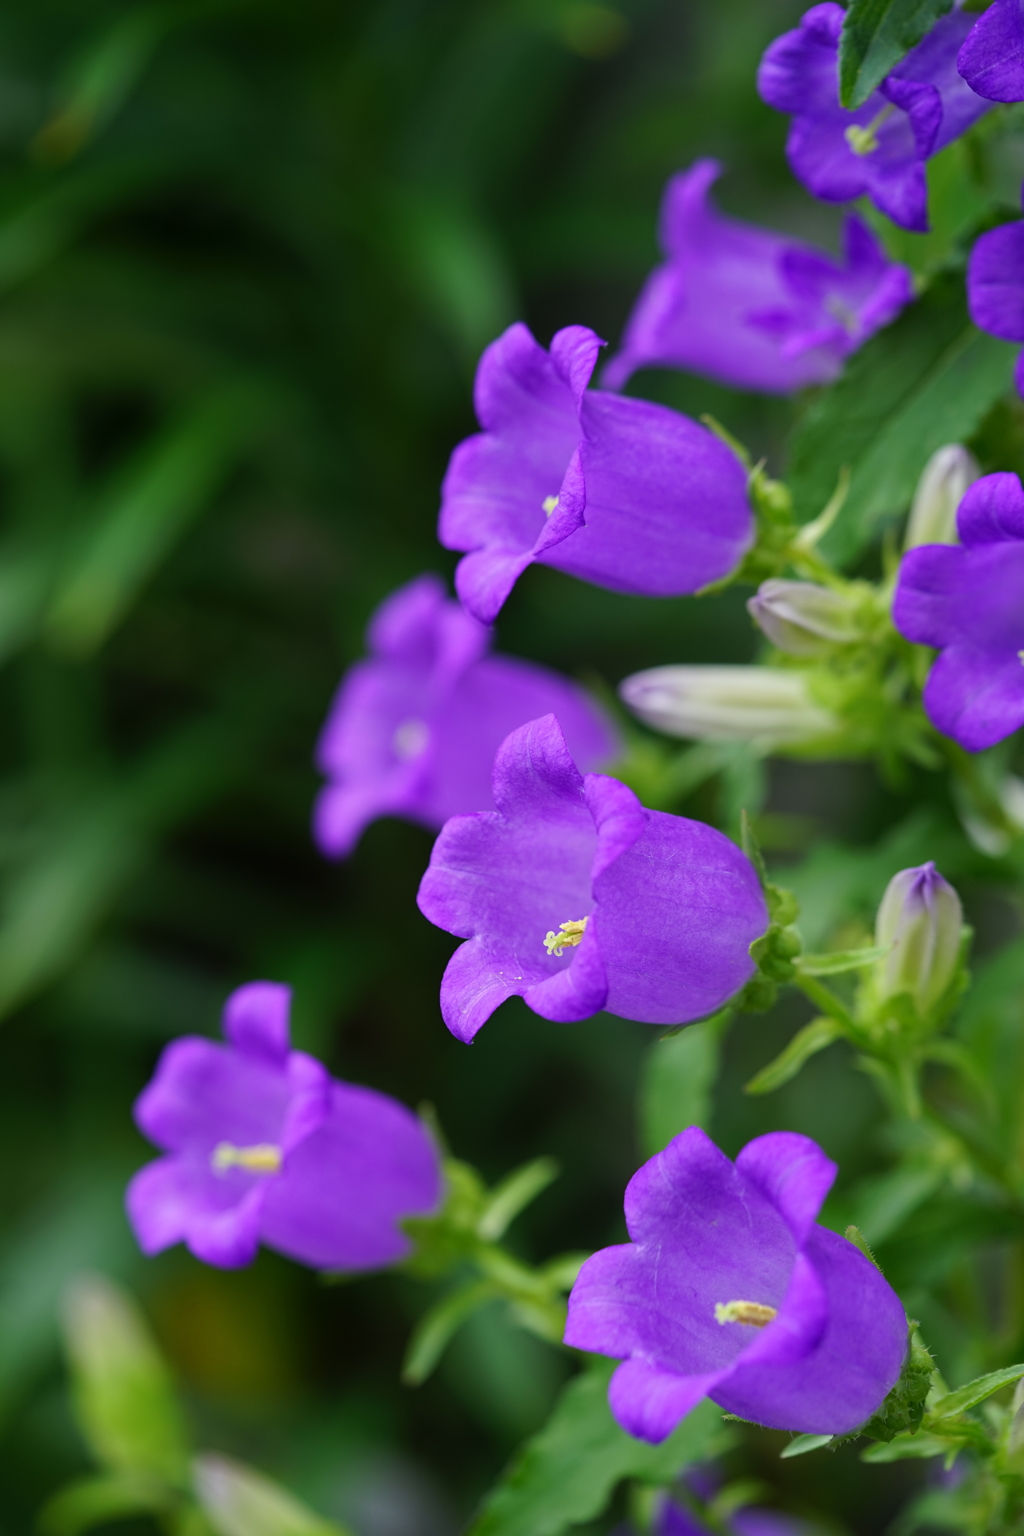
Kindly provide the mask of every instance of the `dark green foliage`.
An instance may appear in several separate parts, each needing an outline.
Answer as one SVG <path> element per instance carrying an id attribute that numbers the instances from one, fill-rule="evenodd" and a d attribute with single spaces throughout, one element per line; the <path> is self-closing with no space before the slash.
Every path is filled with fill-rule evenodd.
<path id="1" fill-rule="evenodd" d="M 849 109 L 861 106 L 890 71 L 925 36 L 937 18 L 951 11 L 953 0 L 851 0 L 844 22 L 839 53 L 840 102 Z"/>

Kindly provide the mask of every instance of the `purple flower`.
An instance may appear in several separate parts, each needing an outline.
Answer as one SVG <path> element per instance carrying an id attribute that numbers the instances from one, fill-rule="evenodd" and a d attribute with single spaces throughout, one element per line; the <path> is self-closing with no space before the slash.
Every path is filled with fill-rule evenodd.
<path id="1" fill-rule="evenodd" d="M 792 170 L 814 195 L 827 201 L 846 202 L 866 194 L 892 221 L 914 231 L 927 231 L 927 188 L 923 162 L 953 141 L 991 107 L 957 73 L 955 59 L 974 19 L 957 11 L 939 20 L 920 44 L 904 57 L 862 107 L 850 112 L 838 105 L 838 47 L 845 11 L 836 3 L 823 3 L 805 13 L 798 28 L 779 37 L 766 51 L 758 73 L 758 91 L 769 105 L 794 116 L 786 149 Z"/>
<path id="2" fill-rule="evenodd" d="M 1018 221 L 1005 224 L 984 233 L 976 241 L 968 261 L 967 278 L 968 307 L 972 319 L 979 328 L 1003 340 L 1024 343 L 1024 222 Z M 1024 353 L 1016 363 L 1015 382 L 1018 393 L 1024 396 Z"/>
<path id="3" fill-rule="evenodd" d="M 661 244 L 669 260 L 652 273 L 630 317 L 621 351 L 604 370 L 603 381 L 609 388 L 620 388 L 637 368 L 650 365 L 684 368 L 739 388 L 782 393 L 835 379 L 845 358 L 875 331 L 892 320 L 913 296 L 912 278 L 907 268 L 888 262 L 879 243 L 859 217 L 848 215 L 844 231 L 845 259 L 843 265 L 806 243 L 722 216 L 709 200 L 709 189 L 722 171 L 718 161 L 703 160 L 669 180 L 661 210 Z"/>
<path id="4" fill-rule="evenodd" d="M 495 750 L 513 728 L 546 712 L 557 711 L 574 754 L 588 769 L 613 759 L 619 745 L 613 727 L 587 693 L 559 674 L 516 658 L 488 655 L 492 633 L 447 596 L 441 579 L 425 574 L 392 594 L 375 612 L 366 634 L 371 657 L 350 667 L 333 701 L 317 749 L 317 764 L 330 780 L 319 794 L 314 811 L 314 834 L 322 852 L 335 857 L 349 853 L 369 821 L 381 815 L 399 815 L 436 830 L 452 815 L 492 806 L 490 779 Z"/>
<path id="5" fill-rule="evenodd" d="M 774 1132 L 749 1142 L 732 1164 L 698 1127 L 690 1127 L 639 1170 L 626 1189 L 625 1212 L 631 1243 L 600 1250 L 584 1264 L 570 1297 L 566 1344 L 623 1360 L 609 1387 L 611 1412 L 627 1432 L 656 1443 L 664 1439 L 701 1399 L 709 1397 L 727 1411 L 769 1427 L 824 1435 L 853 1431 L 876 1411 L 899 1376 L 906 1349 L 907 1324 L 900 1301 L 879 1272 L 854 1245 L 814 1221 L 836 1174 L 835 1166 L 811 1139 L 789 1132 Z"/>
<path id="6" fill-rule="evenodd" d="M 456 585 L 461 601 L 484 623 L 494 619 L 522 571 L 535 560 L 611 590 L 655 597 L 688 594 L 730 573 L 751 543 L 753 531 L 746 472 L 734 453 L 705 428 L 662 405 L 586 389 L 602 342 L 591 330 L 576 325 L 557 332 L 547 353 L 523 324 L 514 324 L 483 353 L 475 380 L 475 409 L 484 432 L 463 441 L 453 453 L 443 485 L 439 537 L 444 547 L 468 552 L 457 568 Z"/>
<path id="7" fill-rule="evenodd" d="M 141 1248 L 150 1256 L 181 1240 L 204 1262 L 231 1269 L 251 1262 L 261 1242 L 305 1264 L 322 1269 L 363 1270 L 393 1263 L 407 1255 L 411 1245 L 397 1224 L 400 1218 L 432 1211 L 440 1200 L 441 1182 L 438 1155 L 422 1123 L 400 1103 L 378 1092 L 332 1079 L 319 1061 L 289 1048 L 290 987 L 256 981 L 236 990 L 226 1002 L 223 1019 L 227 1046 L 197 1036 L 178 1039 L 164 1050 L 153 1078 L 135 1104 L 135 1119 L 142 1132 L 167 1154 L 138 1171 L 127 1188 L 127 1210 Z"/>
<path id="8" fill-rule="evenodd" d="M 1024 21 L 1020 0 L 994 0 L 993 4 L 977 18 L 959 53 L 957 64 L 958 71 L 978 96 L 997 102 L 1016 102 L 1024 99 Z"/>
<path id="9" fill-rule="evenodd" d="M 441 986 L 441 1010 L 450 1031 L 468 1043 L 504 999 L 517 994 L 542 1017 L 563 1022 L 585 1019 L 601 1009 L 642 1023 L 688 1023 L 717 1009 L 754 974 L 748 945 L 766 930 L 768 918 L 756 873 L 742 852 L 717 830 L 680 817 L 643 809 L 630 789 L 610 777 L 579 774 L 556 720 L 551 714 L 512 733 L 496 755 L 493 786 L 497 812 L 451 819 L 438 837 L 418 895 L 420 910 L 436 925 L 467 940 L 450 960 Z"/>
<path id="10" fill-rule="evenodd" d="M 753 1506 L 745 1506 L 731 1515 L 727 1527 L 732 1536 L 815 1536 L 815 1529 L 805 1522 L 778 1512 Z M 654 1528 L 657 1536 L 712 1536 L 711 1528 L 691 1512 L 670 1498 L 665 1498 L 658 1511 Z"/>
<path id="11" fill-rule="evenodd" d="M 902 559 L 893 610 L 894 625 L 908 640 L 940 649 L 923 691 L 924 708 L 935 727 L 971 752 L 993 746 L 1024 724 L 1024 506 L 1024 493 L 1017 475 L 1005 472 L 984 476 L 967 490 L 956 517 L 961 545 L 926 545 L 909 550 Z"/>

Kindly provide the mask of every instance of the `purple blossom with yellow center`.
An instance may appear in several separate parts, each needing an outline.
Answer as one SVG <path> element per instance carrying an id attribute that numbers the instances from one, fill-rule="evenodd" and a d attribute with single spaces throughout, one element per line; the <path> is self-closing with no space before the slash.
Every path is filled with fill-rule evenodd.
<path id="1" fill-rule="evenodd" d="M 370 656 L 349 668 L 334 698 L 317 749 L 317 764 L 330 780 L 319 793 L 314 812 L 314 834 L 323 853 L 337 857 L 349 854 L 368 822 L 382 815 L 398 815 L 436 830 L 453 814 L 487 809 L 492 805 L 490 780 L 495 750 L 513 728 L 546 712 L 557 712 L 572 751 L 588 769 L 611 761 L 619 747 L 615 730 L 585 690 L 551 670 L 513 657 L 489 654 L 493 633 L 449 598 L 441 579 L 428 573 L 390 595 L 371 618 L 366 637 Z"/>
<path id="2" fill-rule="evenodd" d="M 971 752 L 993 745 L 1024 725 L 1024 489 L 1015 473 L 1001 472 L 978 479 L 967 491 L 956 514 L 960 545 L 923 545 L 908 551 L 902 559 L 893 608 L 893 622 L 906 639 L 940 650 L 924 687 L 923 700 L 928 716 L 937 729 Z"/>
<path id="3" fill-rule="evenodd" d="M 971 318 L 979 328 L 1001 339 L 1016 343 L 1024 343 L 1024 222 L 1016 221 L 1001 225 L 982 234 L 976 241 L 969 257 L 967 272 L 967 297 Z M 1024 397 L 1024 353 L 1016 359 L 1015 382 L 1018 393 Z"/>
<path id="4" fill-rule="evenodd" d="M 260 1242 L 313 1268 L 362 1271 L 402 1260 L 412 1246 L 398 1224 L 403 1217 L 431 1213 L 441 1198 L 439 1154 L 423 1124 L 406 1107 L 378 1091 L 334 1080 L 316 1059 L 289 1048 L 290 988 L 264 980 L 239 987 L 226 1002 L 223 1019 L 226 1045 L 199 1037 L 178 1038 L 164 1050 L 153 1078 L 135 1104 L 135 1123 L 165 1154 L 136 1173 L 127 1190 L 128 1214 L 141 1248 L 150 1256 L 182 1240 L 198 1259 L 227 1269 L 252 1261 Z"/>
<path id="5" fill-rule="evenodd" d="M 546 352 L 523 324 L 515 324 L 485 350 L 477 371 L 474 394 L 476 414 L 483 431 L 460 444 L 453 453 L 443 485 L 438 537 L 446 548 L 467 552 L 455 575 L 461 602 L 484 623 L 492 622 L 522 571 L 536 561 L 605 588 L 653 598 L 688 594 L 731 573 L 752 541 L 753 525 L 745 469 L 733 452 L 710 431 L 665 406 L 587 388 L 602 343 L 592 330 L 577 325 L 558 331 Z"/>
<path id="6" fill-rule="evenodd" d="M 622 348 L 603 371 L 602 382 L 609 388 L 620 388 L 637 368 L 655 366 L 687 369 L 741 389 L 783 393 L 833 380 L 841 370 L 844 359 L 878 329 L 891 321 L 914 295 L 909 269 L 889 261 L 877 239 L 857 215 L 846 217 L 843 262 L 799 240 L 723 216 L 710 201 L 710 188 L 721 173 L 720 163 L 707 158 L 669 181 L 662 204 L 660 238 L 667 260 L 650 275 L 628 322 Z"/>
<path id="7" fill-rule="evenodd" d="M 994 0 L 988 9 L 974 19 L 974 24 L 959 52 L 957 66 L 959 72 L 976 94 L 995 102 L 1015 102 L 1024 100 L 1024 19 L 1020 0 Z"/>
<path id="8" fill-rule="evenodd" d="M 775 40 L 765 52 L 758 74 L 758 90 L 767 104 L 793 116 L 786 152 L 793 172 L 818 199 L 844 203 L 866 194 L 891 220 L 912 231 L 928 230 L 925 161 L 962 135 L 992 104 L 976 94 L 957 71 L 957 56 L 975 19 L 957 10 L 939 20 L 923 40 L 902 59 L 861 107 L 851 111 L 838 105 L 838 47 L 845 14 L 840 4 L 824 3 L 807 10 L 798 27 Z"/>
<path id="9" fill-rule="evenodd" d="M 746 856 L 724 835 L 702 823 L 643 808 L 631 790 L 611 777 L 578 772 L 556 718 L 550 715 L 514 731 L 499 749 L 494 766 L 493 791 L 497 812 L 450 819 L 438 837 L 418 895 L 419 908 L 432 923 L 466 940 L 449 961 L 441 987 L 441 1012 L 450 1031 L 468 1043 L 504 999 L 517 994 L 542 1017 L 563 1022 L 585 1019 L 600 1010 L 654 1025 L 687 1023 L 715 1011 L 746 983 L 755 969 L 748 948 L 768 927 L 767 910 L 756 873 Z"/>
<path id="10" fill-rule="evenodd" d="M 631 1243 L 601 1250 L 584 1263 L 570 1297 L 565 1343 L 621 1360 L 608 1389 L 612 1413 L 626 1432 L 655 1443 L 662 1441 L 705 1396 L 727 1411 L 767 1427 L 816 1434 L 845 1434 L 874 1414 L 898 1378 L 906 1352 L 907 1322 L 899 1298 L 860 1249 L 815 1221 L 837 1169 L 813 1141 L 796 1133 L 774 1132 L 752 1140 L 732 1163 L 699 1128 L 691 1126 L 639 1170 L 626 1189 L 625 1216 Z"/>

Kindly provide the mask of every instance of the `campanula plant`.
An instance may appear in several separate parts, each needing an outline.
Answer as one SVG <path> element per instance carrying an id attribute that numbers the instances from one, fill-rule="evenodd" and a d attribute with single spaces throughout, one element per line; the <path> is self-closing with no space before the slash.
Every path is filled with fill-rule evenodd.
<path id="1" fill-rule="evenodd" d="M 491 631 L 447 596 L 441 579 L 425 574 L 389 596 L 371 619 L 366 640 L 371 656 L 349 669 L 334 698 L 317 747 L 317 764 L 328 779 L 314 807 L 314 834 L 322 851 L 334 857 L 348 854 L 370 819 L 395 814 L 437 830 L 453 814 L 487 809 L 491 803 L 491 773 L 495 751 L 512 729 L 544 713 L 557 712 L 574 756 L 588 769 L 603 766 L 617 754 L 616 733 L 606 715 L 580 687 L 556 673 L 514 657 L 490 654 Z"/>
<path id="2" fill-rule="evenodd" d="M 6 1203 L 19 1215 L 48 1166 L 74 1170 L 4 1258 L 0 1396 L 10 1408 L 33 1370 L 52 1395 L 44 1325 L 71 1268 L 134 1261 L 190 1399 L 229 1447 L 258 1435 L 303 1486 L 292 1492 L 218 1451 L 196 1455 L 160 1351 L 129 1301 L 96 1277 L 72 1283 L 65 1306 L 76 1419 L 99 1470 L 83 1480 L 48 1397 L 9 1414 L 0 1476 L 51 1442 L 64 1470 L 39 1519 L 42 1536 L 140 1517 L 177 1536 L 260 1536 L 395 1529 L 515 1536 L 629 1529 L 636 1536 L 793 1536 L 818 1528 L 1013 1536 L 1024 1524 L 1024 1194 L 1021 883 L 1024 866 L 1024 464 L 1021 167 L 1022 1 L 817 4 L 780 38 L 746 0 L 689 17 L 680 75 L 664 5 L 353 7 L 338 19 L 268 0 L 257 18 L 115 3 L 56 85 L 19 74 L 42 49 L 6 20 L 0 252 L 0 660 L 13 658 L 0 797 L 0 1013 L 32 1000 L 33 1036 L 67 1055 L 68 1122 L 31 1142 L 28 1114 L 9 1104 Z M 239 975 L 259 975 L 227 997 L 222 1036 L 178 1033 Z M 139 1251 L 119 1255 L 110 1167 L 131 1169 L 126 1212 Z M 713 199 L 723 145 L 748 205 L 728 218 Z M 130 1165 L 94 1104 L 129 1138 L 134 1121 L 159 1155 Z M 143 328 L 126 323 L 150 265 L 159 302 Z M 231 521 L 162 563 L 210 507 Z M 297 56 L 309 59 L 285 122 L 276 105 Z M 834 1476 L 796 1459 L 844 1445 Z M 102 1147 L 102 1194 L 76 1177 Z M 365 652 L 333 686 L 369 615 Z"/>

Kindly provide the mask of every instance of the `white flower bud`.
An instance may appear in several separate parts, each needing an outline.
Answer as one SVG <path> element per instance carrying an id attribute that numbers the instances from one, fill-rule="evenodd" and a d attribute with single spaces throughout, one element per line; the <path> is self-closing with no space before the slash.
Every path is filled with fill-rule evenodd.
<path id="1" fill-rule="evenodd" d="M 627 706 L 646 723 L 670 735 L 714 742 L 753 742 L 768 751 L 776 746 L 791 746 L 833 733 L 839 727 L 835 716 L 811 700 L 803 673 L 776 668 L 748 666 L 678 666 L 659 667 L 632 676 L 621 682 L 619 692 Z"/>
<path id="2" fill-rule="evenodd" d="M 748 611 L 766 636 L 779 649 L 792 655 L 805 656 L 818 654 L 831 643 L 845 643 L 857 638 L 858 631 L 850 601 L 844 594 L 823 586 L 807 582 L 773 578 L 764 582 L 747 604 Z"/>
<path id="3" fill-rule="evenodd" d="M 951 885 L 940 875 L 931 861 L 919 867 L 904 870 L 892 877 L 877 912 L 875 934 L 876 945 L 889 948 L 889 953 L 877 963 L 876 976 L 881 997 L 910 993 L 922 1017 L 938 1001 L 952 980 L 958 962 L 963 917 L 960 899 Z"/>
<path id="4" fill-rule="evenodd" d="M 904 539 L 904 550 L 927 544 L 954 544 L 958 542 L 956 515 L 960 502 L 969 487 L 980 476 L 980 467 L 972 454 L 960 444 L 941 447 L 928 460 L 916 487 Z"/>

